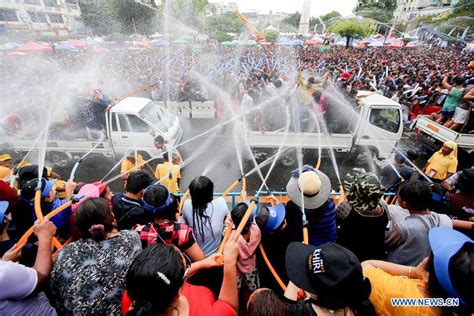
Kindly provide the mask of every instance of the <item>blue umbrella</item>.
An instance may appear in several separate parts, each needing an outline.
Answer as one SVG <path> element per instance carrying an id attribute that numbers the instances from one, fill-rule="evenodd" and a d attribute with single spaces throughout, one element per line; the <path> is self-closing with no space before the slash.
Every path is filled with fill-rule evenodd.
<path id="1" fill-rule="evenodd" d="M 77 48 L 72 45 L 68 43 L 61 43 L 63 44 L 58 44 L 60 45 L 55 46 L 55 50 L 70 51 L 77 50 L 75 49 Z"/>

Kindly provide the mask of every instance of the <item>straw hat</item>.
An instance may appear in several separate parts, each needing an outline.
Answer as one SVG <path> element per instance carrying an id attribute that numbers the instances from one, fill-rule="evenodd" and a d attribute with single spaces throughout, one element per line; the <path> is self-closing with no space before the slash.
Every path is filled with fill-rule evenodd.
<path id="1" fill-rule="evenodd" d="M 286 188 L 289 198 L 297 205 L 306 209 L 316 209 L 322 206 L 329 198 L 331 189 L 331 183 L 328 177 L 320 171 L 308 165 L 304 165 L 300 174 L 300 170 L 294 170 Z"/>

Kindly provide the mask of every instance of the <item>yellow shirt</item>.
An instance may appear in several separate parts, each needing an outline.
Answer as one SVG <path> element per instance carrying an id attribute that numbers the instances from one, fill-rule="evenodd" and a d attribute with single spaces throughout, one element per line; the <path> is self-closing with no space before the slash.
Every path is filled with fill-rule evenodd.
<path id="1" fill-rule="evenodd" d="M 441 314 L 439 309 L 425 306 L 393 306 L 391 298 L 427 298 L 421 290 L 425 288 L 425 284 L 422 280 L 410 279 L 406 277 L 396 276 L 391 275 L 384 271 L 378 268 L 370 268 L 363 271 L 365 277 L 369 278 L 371 285 L 371 293 L 369 299 L 373 305 L 377 315 L 384 316 L 410 316 L 415 315 L 419 316 L 432 315 L 439 315 Z"/>
<path id="2" fill-rule="evenodd" d="M 457 166 L 458 162 L 456 158 L 454 158 L 449 155 L 445 156 L 437 150 L 431 157 L 428 161 L 428 165 L 426 169 L 426 174 L 430 177 L 434 179 L 444 180 L 447 176 L 447 172 L 454 174 L 457 170 Z"/>
<path id="3" fill-rule="evenodd" d="M 130 172 L 141 170 L 144 166 L 145 162 L 140 154 L 137 155 L 136 163 L 132 163 L 130 160 L 126 159 L 122 161 L 121 168 L 121 173 L 125 173 Z"/>
<path id="4" fill-rule="evenodd" d="M 11 177 L 12 172 L 9 168 L 4 166 L 0 166 L 0 180 L 6 179 Z"/>
<path id="5" fill-rule="evenodd" d="M 178 181 L 181 177 L 180 171 L 180 167 L 169 162 L 164 162 L 166 163 L 160 164 L 156 167 L 155 174 L 155 178 L 163 185 L 168 188 L 170 193 L 179 193 L 180 191 L 178 184 Z M 171 174 L 171 179 L 169 178 Z"/>

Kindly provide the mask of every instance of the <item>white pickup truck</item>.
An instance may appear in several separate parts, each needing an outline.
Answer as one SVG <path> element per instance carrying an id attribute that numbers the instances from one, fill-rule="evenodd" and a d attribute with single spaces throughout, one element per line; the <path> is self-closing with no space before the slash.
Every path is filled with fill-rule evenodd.
<path id="1" fill-rule="evenodd" d="M 110 105 L 105 114 L 105 136 L 100 140 L 92 140 L 80 136 L 73 139 L 62 139 L 61 135 L 48 139 L 46 147 L 46 159 L 52 163 L 62 167 L 68 164 L 69 160 L 78 158 L 96 146 L 93 153 L 100 154 L 108 157 L 125 155 L 128 151 L 137 150 L 145 159 L 153 157 L 161 153 L 154 146 L 154 136 L 161 135 L 169 144 L 177 144 L 181 139 L 183 132 L 178 116 L 174 115 L 163 106 L 146 98 L 128 97 L 115 104 Z M 30 150 L 38 150 L 42 142 L 35 142 L 37 134 L 32 137 L 7 136 L 7 142 L 20 157 Z"/>
<path id="2" fill-rule="evenodd" d="M 461 163 L 467 163 L 466 166 L 461 165 L 458 169 L 470 166 L 474 160 L 474 109 L 471 109 L 471 112 L 465 125 L 461 128 L 460 132 L 456 132 L 437 123 L 432 120 L 427 116 L 421 115 L 412 123 L 409 135 L 411 140 L 417 144 L 418 150 L 426 151 L 424 156 L 428 157 L 435 151 L 439 150 L 443 142 L 450 140 L 455 142 L 458 146 L 458 161 Z"/>
<path id="3" fill-rule="evenodd" d="M 289 132 L 286 137 L 285 146 L 306 149 L 331 149 L 336 153 L 346 153 L 359 154 L 364 152 L 363 147 L 368 149 L 373 158 L 387 158 L 393 150 L 402 135 L 403 130 L 402 111 L 400 104 L 383 96 L 376 94 L 370 94 L 359 99 L 359 106 L 354 111 L 359 113 L 352 113 L 354 119 L 350 125 L 349 132 L 339 133 L 301 133 Z M 285 133 L 281 131 L 250 131 L 248 134 L 248 143 L 256 152 L 260 149 L 272 149 L 279 148 L 282 144 L 282 140 Z M 284 156 L 282 159 L 282 164 L 289 165 L 294 163 L 294 157 Z"/>

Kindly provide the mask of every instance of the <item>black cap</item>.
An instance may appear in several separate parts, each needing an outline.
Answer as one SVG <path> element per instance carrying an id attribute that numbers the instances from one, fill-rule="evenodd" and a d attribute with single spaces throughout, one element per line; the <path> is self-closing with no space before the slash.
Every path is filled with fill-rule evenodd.
<path id="1" fill-rule="evenodd" d="M 296 242 L 293 242 L 288 246 L 286 254 L 286 269 L 289 279 L 298 287 L 312 294 L 317 295 L 327 303 L 325 307 L 333 309 L 338 309 L 346 307 L 356 302 L 368 299 L 371 289 L 369 280 L 364 278 L 361 265 L 356 256 L 349 250 L 333 242 L 326 243 L 317 247 Z"/>

